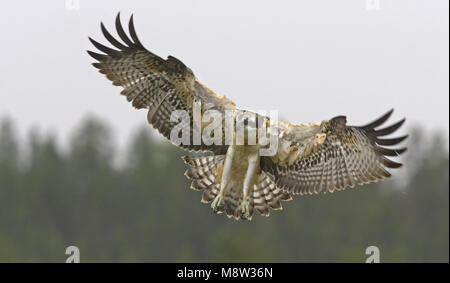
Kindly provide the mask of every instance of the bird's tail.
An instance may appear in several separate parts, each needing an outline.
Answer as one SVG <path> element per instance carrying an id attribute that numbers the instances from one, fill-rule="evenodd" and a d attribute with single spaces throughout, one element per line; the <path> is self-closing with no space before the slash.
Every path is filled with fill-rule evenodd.
<path id="1" fill-rule="evenodd" d="M 220 180 L 219 183 L 216 177 L 219 168 L 223 167 L 223 163 L 225 159 L 225 155 L 215 155 L 211 156 L 196 157 L 186 156 L 182 157 L 185 163 L 189 165 L 189 169 L 185 173 L 186 177 L 192 180 L 191 189 L 198 190 L 203 192 L 201 201 L 204 203 L 211 203 L 220 191 Z"/>
<path id="2" fill-rule="evenodd" d="M 224 194 L 223 203 L 218 208 L 216 212 L 219 213 L 225 212 L 228 218 L 234 217 L 236 219 L 246 219 L 251 220 L 255 208 L 262 216 L 269 216 L 270 209 L 278 210 L 282 208 L 281 201 L 286 201 L 291 200 L 291 196 L 286 192 L 277 187 L 273 181 L 262 171 L 256 184 L 251 189 L 249 196 L 249 204 L 250 216 L 246 218 L 239 209 L 243 199 L 241 184 L 232 184 L 231 188 Z M 191 188 L 203 192 L 201 201 L 204 203 L 211 203 L 219 193 L 220 189 L 221 173 L 226 155 L 215 155 L 211 156 L 196 157 L 186 156 L 182 158 L 189 167 L 185 174 L 188 178 L 192 180 Z"/>

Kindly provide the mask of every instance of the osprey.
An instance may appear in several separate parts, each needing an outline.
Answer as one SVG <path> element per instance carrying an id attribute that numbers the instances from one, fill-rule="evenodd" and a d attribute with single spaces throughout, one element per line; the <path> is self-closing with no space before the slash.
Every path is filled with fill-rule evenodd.
<path id="1" fill-rule="evenodd" d="M 196 152 L 209 152 L 209 154 L 182 157 L 188 167 L 185 175 L 192 180 L 191 189 L 203 191 L 202 202 L 211 204 L 214 212 L 219 213 L 225 212 L 228 217 L 251 220 L 254 210 L 267 217 L 271 209 L 282 209 L 281 201 L 291 200 L 291 194 L 296 195 L 314 194 L 338 191 L 360 185 L 381 181 L 391 176 L 387 168 L 399 168 L 402 164 L 390 160 L 386 156 L 397 156 L 404 152 L 407 148 L 395 149 L 384 147 L 396 145 L 404 140 L 407 136 L 392 138 L 381 138 L 394 132 L 404 123 L 405 119 L 387 127 L 379 128 L 391 116 L 393 109 L 378 119 L 363 126 L 348 126 L 344 115 L 316 123 L 296 124 L 280 121 L 248 111 L 237 109 L 234 102 L 215 93 L 199 81 L 188 67 L 173 56 L 164 59 L 147 50 L 141 43 L 136 34 L 132 15 L 129 22 L 129 35 L 123 30 L 119 12 L 115 24 L 120 41 L 113 37 L 102 23 L 101 28 L 103 35 L 116 49 L 105 46 L 90 38 L 91 43 L 102 53 L 87 51 L 96 61 L 93 65 L 115 85 L 123 87 L 121 92 L 136 109 L 148 109 L 148 122 L 165 137 L 173 142 L 173 132 L 182 131 L 189 142 L 175 144 L 186 150 Z M 213 133 L 220 141 L 212 143 L 200 139 L 196 144 L 196 132 L 225 125 L 221 122 L 213 125 L 211 121 L 195 120 L 195 103 L 200 105 L 197 112 L 201 116 L 212 110 L 217 113 L 231 116 L 232 121 L 237 121 L 239 117 L 252 115 L 255 117 L 244 122 L 243 136 L 237 133 L 226 141 L 226 134 L 222 136 L 223 128 Z M 250 134 L 263 129 L 263 133 L 268 133 L 268 124 L 270 129 L 276 129 L 274 137 L 277 147 L 271 155 L 262 155 L 260 150 L 268 148 L 259 137 L 255 143 L 250 143 Z M 184 112 L 187 119 L 174 119 L 172 115 L 178 111 Z M 244 141 L 238 143 L 238 136 Z"/>

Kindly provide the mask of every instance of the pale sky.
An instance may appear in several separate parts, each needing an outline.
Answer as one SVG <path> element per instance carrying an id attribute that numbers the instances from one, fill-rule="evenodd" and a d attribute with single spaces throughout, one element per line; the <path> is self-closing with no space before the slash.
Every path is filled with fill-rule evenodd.
<path id="1" fill-rule="evenodd" d="M 133 12 L 136 29 L 142 42 L 148 49 L 161 56 L 173 55 L 190 67 L 201 81 L 217 92 L 235 101 L 238 107 L 253 110 L 278 110 L 281 118 L 295 123 L 324 120 L 340 114 L 347 115 L 349 124 L 363 124 L 372 120 L 391 108 L 395 108 L 394 119 L 407 117 L 409 126 L 418 122 L 428 129 L 449 131 L 449 73 L 448 0 L 379 0 L 379 9 L 367 7 L 365 0 L 253 1 L 212 1 L 204 0 L 188 1 L 142 1 L 80 0 L 79 10 L 66 9 L 66 0 L 22 1 L 3 2 L 0 23 L 2 61 L 0 65 L 0 117 L 8 116 L 14 119 L 23 134 L 33 125 L 55 133 L 63 140 L 88 113 L 108 121 L 121 141 L 126 141 L 137 126 L 146 125 L 146 110 L 134 110 L 119 93 L 122 88 L 114 86 L 89 64 L 94 61 L 85 53 L 87 49 L 94 50 L 86 37 L 91 36 L 102 43 L 106 42 L 100 31 L 101 20 L 113 35 L 116 12 L 121 11 L 123 24 Z"/>

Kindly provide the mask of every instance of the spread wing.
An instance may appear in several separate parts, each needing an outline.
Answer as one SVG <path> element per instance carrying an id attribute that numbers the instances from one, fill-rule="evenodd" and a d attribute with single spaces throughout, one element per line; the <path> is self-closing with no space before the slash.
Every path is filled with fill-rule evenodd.
<path id="1" fill-rule="evenodd" d="M 271 174 L 274 178 L 278 187 L 295 194 L 308 194 L 337 191 L 360 184 L 361 185 L 380 181 L 391 176 L 386 168 L 397 168 L 403 165 L 387 158 L 386 156 L 396 156 L 404 152 L 407 148 L 393 149 L 383 147 L 397 145 L 408 136 L 386 139 L 382 137 L 394 132 L 404 123 L 404 119 L 386 128 L 378 129 L 392 114 L 392 110 L 383 116 L 371 123 L 361 127 L 347 126 L 345 116 L 339 116 L 319 124 L 296 126 L 287 129 L 280 141 L 286 145 L 284 149 L 272 157 L 263 157 L 261 164 L 263 170 Z"/>
<path id="2" fill-rule="evenodd" d="M 115 85 L 124 87 L 121 92 L 136 109 L 148 108 L 148 122 L 169 140 L 172 129 L 177 126 L 179 130 L 187 129 L 190 134 L 190 143 L 179 145 L 187 150 L 222 152 L 227 149 L 222 146 L 199 144 L 194 144 L 193 139 L 194 132 L 193 115 L 193 102 L 200 102 L 202 112 L 207 108 L 223 112 L 227 109 L 235 109 L 234 102 L 216 94 L 197 80 L 191 70 L 179 60 L 171 56 L 166 59 L 160 57 L 147 50 L 141 43 L 136 34 L 132 15 L 129 22 L 129 37 L 125 32 L 121 24 L 119 12 L 116 18 L 115 26 L 122 43 L 110 34 L 102 23 L 101 29 L 104 36 L 116 49 L 109 48 L 90 38 L 91 43 L 102 53 L 88 51 L 88 54 L 98 61 L 92 64 Z M 171 114 L 176 110 L 184 110 L 189 116 L 189 123 L 182 123 L 178 120 L 171 121 Z"/>

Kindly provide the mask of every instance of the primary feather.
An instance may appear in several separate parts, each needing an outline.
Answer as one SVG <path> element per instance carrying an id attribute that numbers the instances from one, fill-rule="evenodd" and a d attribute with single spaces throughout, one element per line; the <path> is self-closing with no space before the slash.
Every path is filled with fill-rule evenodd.
<path id="1" fill-rule="evenodd" d="M 281 139 L 281 143 L 288 143 L 288 149 L 272 157 L 265 157 L 262 163 L 262 169 L 273 175 L 278 186 L 294 194 L 308 194 L 339 191 L 349 187 L 353 187 L 357 184 L 361 185 L 383 180 L 391 176 L 386 168 L 399 168 L 401 164 L 390 160 L 385 156 L 397 156 L 405 152 L 407 148 L 393 149 L 383 147 L 383 145 L 396 145 L 404 140 L 407 136 L 391 139 L 380 139 L 379 137 L 395 132 L 406 120 L 400 121 L 391 126 L 377 130 L 376 127 L 380 126 L 392 115 L 392 110 L 370 124 L 361 127 L 347 126 L 345 116 L 340 116 L 309 126 L 298 126 L 294 125 L 287 127 Z M 289 159 L 293 154 L 294 158 Z"/>
<path id="2" fill-rule="evenodd" d="M 226 144 L 224 134 L 219 145 L 206 143 L 201 139 L 199 144 L 194 142 L 195 131 L 205 129 L 209 124 L 195 121 L 194 103 L 201 103 L 200 116 L 208 110 L 215 110 L 224 117 L 226 112 L 231 111 L 233 119 L 241 115 L 256 114 L 252 112 L 236 109 L 235 104 L 224 96 L 218 95 L 200 82 L 186 65 L 172 55 L 164 59 L 147 50 L 137 37 L 132 15 L 128 24 L 128 36 L 123 27 L 118 13 L 115 23 L 118 39 L 111 35 L 101 22 L 101 30 L 106 39 L 114 48 L 108 47 L 90 38 L 91 43 L 102 53 L 87 51 L 97 62 L 92 64 L 115 85 L 123 87 L 121 93 L 136 109 L 148 109 L 147 121 L 169 140 L 172 132 L 177 126 L 189 133 L 189 144 L 179 144 L 183 149 L 200 152 L 211 152 L 211 156 L 185 157 L 188 168 L 186 175 L 192 182 L 191 188 L 203 191 L 202 202 L 210 203 L 216 213 L 225 212 L 228 217 L 251 219 L 254 211 L 258 211 L 261 215 L 268 216 L 270 209 L 282 209 L 281 201 L 291 200 L 290 194 L 309 194 L 338 191 L 347 188 L 379 181 L 392 176 L 386 169 L 401 167 L 400 163 L 391 160 L 386 156 L 396 156 L 403 153 L 407 148 L 393 149 L 384 146 L 395 146 L 407 137 L 382 138 L 394 132 L 405 122 L 402 120 L 388 127 L 380 128 L 392 114 L 392 110 L 373 122 L 361 127 L 346 126 L 346 116 L 340 116 L 317 123 L 300 124 L 296 125 L 281 121 L 272 121 L 267 117 L 261 116 L 263 123 L 254 125 L 246 124 L 245 129 L 255 128 L 260 129 L 261 125 L 273 124 L 279 131 L 277 138 L 279 146 L 274 156 L 259 156 L 258 146 L 246 144 L 240 146 L 233 138 L 231 144 Z M 171 115 L 178 110 L 183 110 L 189 116 L 188 122 L 171 120 Z"/>

